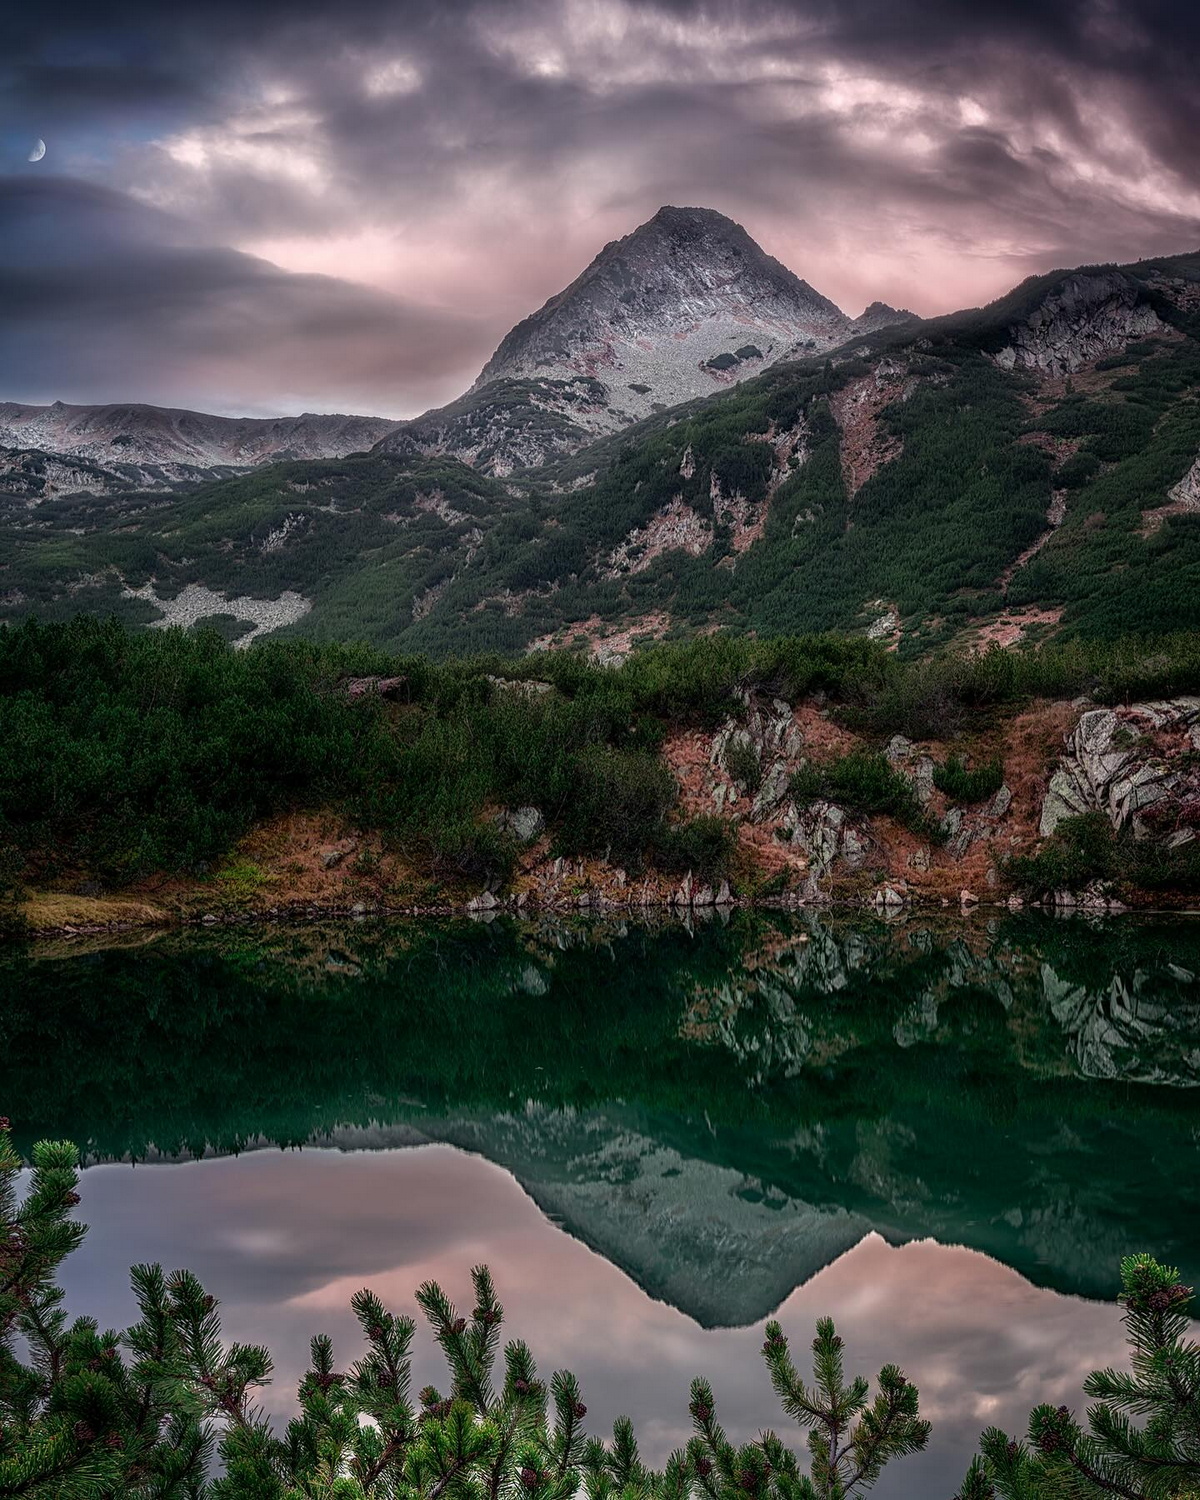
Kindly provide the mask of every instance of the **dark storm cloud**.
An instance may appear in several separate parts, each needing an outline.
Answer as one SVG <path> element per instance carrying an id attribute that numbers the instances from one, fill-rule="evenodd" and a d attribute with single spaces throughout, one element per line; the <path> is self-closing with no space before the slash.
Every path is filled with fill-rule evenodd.
<path id="1" fill-rule="evenodd" d="M 183 0 L 171 7 L 134 2 L 19 17 L 0 63 L 0 124 L 15 147 L 39 133 L 51 144 L 50 162 L 168 213 L 211 250 L 163 257 L 170 234 L 155 229 L 146 281 L 171 310 L 167 334 L 232 294 L 213 285 L 243 274 L 279 318 L 299 318 L 287 352 L 336 340 L 298 316 L 309 296 L 321 330 L 359 295 L 283 274 L 320 271 L 401 297 L 409 312 L 361 313 L 352 338 L 360 371 L 394 365 L 386 399 L 419 405 L 444 395 L 456 359 L 467 379 L 511 322 L 574 276 L 604 241 L 627 231 L 666 201 L 708 204 L 741 219 L 770 250 L 852 311 L 877 295 L 930 313 L 996 294 L 1031 269 L 1189 248 L 1200 242 L 1200 8 L 1166 0 L 976 0 L 796 0 L 673 0 L 453 0 L 449 3 Z M 386 342 L 419 305 L 428 329 L 399 354 Z M 459 328 L 436 353 L 445 309 L 478 319 L 474 343 Z M 176 379 L 195 350 L 164 343 L 155 368 Z M 229 270 L 219 247 L 260 255 L 283 269 Z M 117 296 L 121 266 L 94 267 L 94 301 Z M 250 372 L 264 403 L 284 398 L 261 359 Z M 432 345 L 435 367 L 426 386 L 408 380 Z M 339 354 L 327 390 L 347 389 Z M 227 319 L 211 316 L 211 338 L 230 337 Z M 79 349 L 95 309 L 79 307 Z"/>
<path id="2" fill-rule="evenodd" d="M 65 179 L 27 179 L 0 179 L 0 383 L 32 400 L 141 400 L 212 405 L 238 411 L 276 405 L 328 408 L 347 402 L 373 411 L 411 408 L 441 377 L 455 391 L 478 337 L 462 320 L 407 306 L 383 292 L 325 276 L 291 274 L 236 250 L 193 244 L 191 228 L 109 189 Z"/>

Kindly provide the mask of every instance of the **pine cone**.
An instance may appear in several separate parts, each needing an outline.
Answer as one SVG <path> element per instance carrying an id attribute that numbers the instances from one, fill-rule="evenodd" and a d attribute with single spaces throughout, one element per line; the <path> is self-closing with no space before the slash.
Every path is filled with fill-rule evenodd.
<path id="1" fill-rule="evenodd" d="M 1019 1444 L 1014 1440 L 1010 1440 L 1006 1446 L 1006 1454 L 1011 1464 L 1015 1463 L 1019 1456 Z"/>
<path id="2" fill-rule="evenodd" d="M 757 1479 L 752 1470 L 744 1469 L 739 1473 L 738 1480 L 739 1487 L 751 1493 L 757 1486 Z"/>
<path id="3" fill-rule="evenodd" d="M 216 1305 L 214 1296 L 210 1295 L 205 1295 L 202 1304 L 203 1310 L 206 1314 L 211 1312 Z"/>
<path id="4" fill-rule="evenodd" d="M 702 1457 L 696 1461 L 695 1467 L 698 1477 L 704 1478 L 711 1474 L 713 1467 L 712 1461 L 705 1457 Z"/>
<path id="5" fill-rule="evenodd" d="M 527 1489 L 532 1490 L 536 1488 L 539 1482 L 539 1475 L 537 1470 L 531 1467 L 527 1466 L 522 1468 L 520 1476 L 522 1483 Z"/>
<path id="6" fill-rule="evenodd" d="M 576 1420 L 582 1421 L 586 1416 L 587 1412 L 587 1406 L 583 1403 L 578 1401 L 573 1404 L 572 1411 Z"/>
<path id="7" fill-rule="evenodd" d="M 114 1432 L 108 1435 L 105 1440 L 105 1446 L 111 1450 L 119 1450 L 124 1448 L 124 1440 L 120 1433 Z"/>
<path id="8" fill-rule="evenodd" d="M 452 1331 L 456 1334 L 461 1334 L 466 1330 L 467 1323 L 465 1318 L 459 1317 L 454 1322 L 452 1326 Z"/>
<path id="9" fill-rule="evenodd" d="M 94 1440 L 96 1435 L 93 1429 L 84 1421 L 80 1420 L 74 1424 L 73 1430 L 73 1434 L 77 1441 L 81 1443 L 88 1443 Z"/>
<path id="10" fill-rule="evenodd" d="M 520 1395 L 527 1395 L 531 1388 L 529 1382 L 519 1377 L 514 1380 L 513 1385 L 514 1390 Z"/>
<path id="11" fill-rule="evenodd" d="M 368 1331 L 368 1337 L 373 1342 L 379 1342 L 383 1340 L 384 1336 L 384 1330 L 381 1324 L 376 1323 L 371 1325 Z"/>
<path id="12" fill-rule="evenodd" d="M 691 1407 L 692 1414 L 699 1422 L 707 1422 L 712 1415 L 710 1407 L 706 1404 L 702 1402 L 694 1402 Z"/>
<path id="13" fill-rule="evenodd" d="M 436 1388 L 429 1386 L 425 1386 L 419 1393 L 419 1399 L 423 1406 L 431 1408 L 437 1404 L 440 1398 Z"/>
<path id="14" fill-rule="evenodd" d="M 8 1131 L 10 1128 L 10 1119 L 6 1116 L 0 1116 L 0 1131 Z"/>
<path id="15" fill-rule="evenodd" d="M 72 1190 L 64 1195 L 63 1203 L 67 1207 L 72 1207 L 76 1206 L 81 1202 L 80 1195 Z"/>

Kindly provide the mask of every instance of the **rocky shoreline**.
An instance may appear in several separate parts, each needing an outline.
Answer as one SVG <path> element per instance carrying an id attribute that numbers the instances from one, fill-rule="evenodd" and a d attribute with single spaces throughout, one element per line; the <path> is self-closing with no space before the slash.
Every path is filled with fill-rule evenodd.
<path id="1" fill-rule="evenodd" d="M 493 808 L 488 815 L 517 852 L 510 876 L 471 889 L 461 876 L 442 886 L 375 834 L 350 827 L 335 812 L 292 813 L 254 830 L 222 867 L 202 875 L 151 880 L 121 896 L 91 890 L 32 893 L 23 908 L 34 935 L 96 934 L 159 927 L 210 927 L 251 923 L 466 916 L 483 922 L 504 914 L 633 916 L 659 910 L 694 920 L 746 906 L 792 910 L 835 906 L 889 917 L 920 909 L 1018 910 L 1028 904 L 1049 911 L 1101 914 L 1137 909 L 1187 910 L 1195 901 L 1188 891 L 1138 890 L 1135 879 L 1093 877 L 1042 887 L 1033 901 L 1012 872 L 1054 845 L 1082 814 L 1124 847 L 1173 855 L 1200 837 L 1200 696 L 1101 708 L 1086 700 L 1038 703 L 995 723 L 971 742 L 917 742 L 894 733 L 881 753 L 835 720 L 819 695 L 794 704 L 746 690 L 732 715 L 711 729 L 679 729 L 664 742 L 662 754 L 677 784 L 680 813 L 725 822 L 732 840 L 728 879 L 648 870 L 632 874 L 605 859 L 561 857 L 541 809 L 531 806 Z M 867 813 L 830 793 L 803 795 L 803 774 L 844 763 L 865 756 L 906 797 L 911 815 Z M 960 778 L 968 765 L 994 769 L 982 795 L 963 787 L 956 802 L 944 771 L 952 757 Z"/>

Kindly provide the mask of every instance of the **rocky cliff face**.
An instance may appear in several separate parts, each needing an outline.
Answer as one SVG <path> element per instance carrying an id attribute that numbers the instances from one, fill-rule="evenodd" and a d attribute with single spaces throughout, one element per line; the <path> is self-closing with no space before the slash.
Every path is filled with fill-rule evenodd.
<path id="1" fill-rule="evenodd" d="M 1164 331 L 1164 325 L 1130 276 L 1116 270 L 1109 273 L 1085 273 L 1069 276 L 1029 315 L 1010 329 L 1011 343 L 996 356 L 1003 368 L 1028 367 L 1054 377 L 1074 373 L 1091 361 L 1124 348 L 1131 341 Z"/>
<path id="2" fill-rule="evenodd" d="M 1103 812 L 1118 832 L 1130 824 L 1136 837 L 1148 837 L 1160 814 L 1182 802 L 1190 807 L 1200 796 L 1200 778 L 1194 768 L 1195 753 L 1200 749 L 1200 699 L 1188 697 L 1164 702 L 1136 704 L 1120 709 L 1098 709 L 1085 712 L 1067 738 L 1065 752 L 1049 783 L 1040 816 L 1040 835 L 1049 837 L 1065 819 L 1091 812 Z M 1169 837 L 1174 847 L 1192 840 L 1196 835 L 1190 820 L 1176 828 L 1173 819 Z"/>
<path id="3" fill-rule="evenodd" d="M 0 403 L 0 447 L 41 452 L 103 465 L 183 465 L 193 469 L 249 468 L 275 460 L 331 458 L 366 450 L 398 424 L 385 419 L 352 416 L 312 414 L 278 418 L 230 418 L 189 411 L 136 404 L 77 406 L 56 402 L 48 407 Z"/>

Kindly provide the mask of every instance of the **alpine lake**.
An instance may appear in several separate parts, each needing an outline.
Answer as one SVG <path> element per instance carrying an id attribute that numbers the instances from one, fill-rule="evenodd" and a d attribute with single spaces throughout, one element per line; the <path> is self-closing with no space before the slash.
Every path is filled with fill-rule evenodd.
<path id="1" fill-rule="evenodd" d="M 505 1332 L 530 1343 L 543 1373 L 565 1366 L 580 1376 L 591 1431 L 633 1413 L 645 1457 L 659 1463 L 689 1435 L 688 1381 L 710 1377 L 723 1424 L 741 1442 L 770 1425 L 800 1448 L 804 1438 L 779 1411 L 760 1354 L 764 1321 L 779 1316 L 803 1370 L 815 1319 L 833 1316 L 854 1374 L 894 1360 L 917 1385 L 934 1433 L 928 1451 L 885 1470 L 878 1496 L 952 1496 L 984 1425 L 1023 1431 L 1028 1409 L 1043 1399 L 1080 1409 L 1086 1371 L 1125 1359 L 1117 1296 L 1119 1257 L 1144 1249 L 1200 1280 L 1200 916 L 1055 919 L 1031 913 L 933 914 L 887 922 L 856 914 L 737 912 L 698 923 L 451 921 L 193 931 L 47 943 L 0 952 L 0 1105 L 24 1154 L 39 1137 L 71 1138 L 85 1157 L 80 1210 L 91 1232 L 66 1267 L 67 1308 L 120 1328 L 134 1319 L 126 1267 L 147 1259 L 194 1269 L 221 1303 L 227 1337 L 270 1344 L 277 1364 L 265 1407 L 286 1416 L 314 1332 L 329 1332 L 343 1361 L 359 1352 L 349 1296 L 368 1284 L 395 1310 L 414 1312 L 414 1288 L 431 1276 L 469 1306 L 471 1266 L 489 1264 L 505 1307 Z M 440 1356 L 423 1330 L 413 1384 L 442 1379 Z"/>

